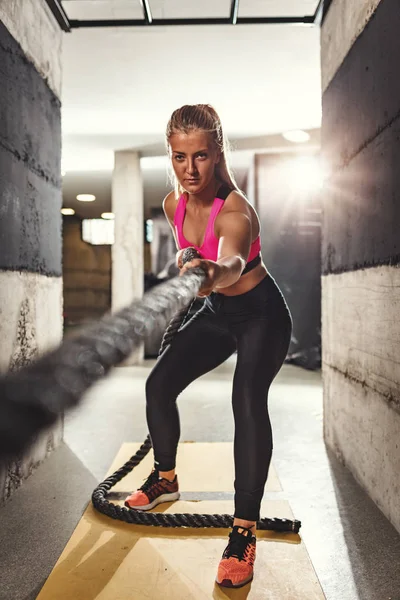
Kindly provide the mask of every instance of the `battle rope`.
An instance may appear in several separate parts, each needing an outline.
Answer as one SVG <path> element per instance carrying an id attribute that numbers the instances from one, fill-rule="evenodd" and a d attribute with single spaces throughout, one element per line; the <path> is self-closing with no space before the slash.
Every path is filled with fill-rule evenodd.
<path id="1" fill-rule="evenodd" d="M 67 338 L 55 349 L 18 371 L 9 373 L 0 378 L 0 461 L 14 456 L 24 451 L 34 440 L 40 431 L 55 423 L 64 411 L 78 405 L 84 393 L 95 382 L 108 373 L 110 369 L 125 360 L 143 341 L 148 333 L 155 329 L 164 330 L 175 312 L 187 306 L 197 294 L 205 278 L 203 269 L 197 268 L 189 271 L 182 276 L 161 284 L 145 294 L 142 300 L 138 300 L 113 315 L 107 315 L 75 336 Z"/>
<path id="2" fill-rule="evenodd" d="M 78 334 L 65 340 L 56 348 L 20 370 L 0 377 L 0 461 L 13 457 L 24 451 L 35 439 L 40 432 L 53 424 L 65 411 L 78 405 L 87 389 L 108 373 L 110 369 L 124 361 L 143 341 L 154 328 L 165 329 L 176 311 L 187 314 L 183 310 L 195 297 L 205 279 L 204 270 L 195 267 L 183 275 L 160 285 L 145 294 L 142 300 L 137 301 L 113 315 L 107 315 Z M 201 515 L 159 515 L 142 513 L 112 504 L 105 499 L 106 492 L 139 463 L 150 448 L 150 440 L 146 440 L 140 450 L 122 469 L 98 486 L 94 493 L 95 507 L 109 516 L 131 522 L 167 526 L 189 526 L 185 517 L 190 517 L 190 527 L 230 527 L 233 517 L 216 515 L 220 525 L 216 524 L 212 515 L 206 515 L 199 522 Z M 263 519 L 259 524 L 260 529 L 270 528 L 282 531 L 299 531 L 300 522 L 278 519 Z M 177 322 L 173 319 L 174 329 L 178 327 Z"/>
<path id="3" fill-rule="evenodd" d="M 152 446 L 149 435 L 136 453 L 123 466 L 97 486 L 92 495 L 92 504 L 96 510 L 114 519 L 121 520 L 130 524 L 136 524 L 161 527 L 225 528 L 230 528 L 233 524 L 233 516 L 225 514 L 204 514 L 182 513 L 171 514 L 161 513 L 153 513 L 132 509 L 112 503 L 107 498 L 108 492 L 140 463 L 150 450 Z M 297 520 L 292 521 L 288 519 L 270 518 L 261 518 L 257 524 L 257 529 L 272 530 L 280 532 L 298 532 L 301 526 L 301 522 Z M 172 341 L 183 323 L 192 304 L 192 302 L 175 314 L 164 334 L 159 354 L 161 354 Z M 192 248 L 187 248 L 182 257 L 184 263 L 198 256 L 196 251 Z"/>

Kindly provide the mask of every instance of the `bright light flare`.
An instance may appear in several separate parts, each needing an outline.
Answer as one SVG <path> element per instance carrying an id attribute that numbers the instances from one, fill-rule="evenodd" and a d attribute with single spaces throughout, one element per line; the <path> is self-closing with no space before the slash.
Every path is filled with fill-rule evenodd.
<path id="1" fill-rule="evenodd" d="M 321 190 L 327 176 L 327 172 L 320 158 L 307 156 L 308 157 L 299 157 L 293 160 L 287 162 L 284 168 L 286 180 L 289 186 L 294 192 L 307 193 L 314 193 Z"/>

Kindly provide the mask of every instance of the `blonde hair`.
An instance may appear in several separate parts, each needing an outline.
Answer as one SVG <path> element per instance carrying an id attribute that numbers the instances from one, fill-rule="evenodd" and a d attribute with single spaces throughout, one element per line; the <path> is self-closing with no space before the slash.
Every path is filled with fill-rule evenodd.
<path id="1" fill-rule="evenodd" d="M 169 150 L 169 140 L 172 135 L 178 133 L 183 133 L 187 134 L 192 131 L 199 130 L 211 134 L 216 147 L 220 152 L 220 161 L 215 167 L 215 177 L 221 182 L 239 191 L 238 187 L 229 165 L 227 155 L 229 151 L 229 144 L 224 134 L 220 118 L 216 111 L 211 105 L 205 104 L 197 104 L 195 105 L 185 105 L 174 111 L 168 123 L 166 131 L 166 142 L 168 152 Z M 182 194 L 184 190 L 180 185 L 174 173 L 172 173 L 172 180 L 174 184 L 175 194 L 177 198 Z"/>

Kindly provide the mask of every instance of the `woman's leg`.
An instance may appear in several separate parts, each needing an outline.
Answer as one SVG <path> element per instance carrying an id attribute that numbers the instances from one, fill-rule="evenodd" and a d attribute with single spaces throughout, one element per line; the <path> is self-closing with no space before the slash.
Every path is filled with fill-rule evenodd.
<path id="1" fill-rule="evenodd" d="M 204 307 L 183 327 L 158 360 L 147 381 L 146 388 L 146 411 L 148 426 L 153 445 L 155 460 L 155 466 L 159 471 L 168 472 L 175 468 L 176 451 L 180 435 L 180 423 L 176 400 L 178 396 L 192 381 L 223 363 L 236 349 L 236 343 L 233 337 L 218 321 L 217 317 Z"/>
<path id="2" fill-rule="evenodd" d="M 219 565 L 216 580 L 222 587 L 240 587 L 252 580 L 254 563 L 256 556 L 256 523 L 259 519 L 260 506 L 272 453 L 272 434 L 267 405 L 268 389 L 284 360 L 290 340 L 291 322 L 288 312 L 281 308 L 277 311 L 271 309 L 271 318 L 254 318 L 254 311 L 245 318 L 244 311 L 237 310 L 236 322 L 242 321 L 240 325 L 235 327 L 238 355 L 233 385 L 233 394 L 232 398 L 235 423 L 234 452 L 235 464 L 235 507 L 233 529 Z M 242 300 L 238 297 L 236 303 L 238 310 Z"/>
<path id="3" fill-rule="evenodd" d="M 272 432 L 268 409 L 268 393 L 270 385 L 283 364 L 289 347 L 291 332 L 291 320 L 287 310 L 281 308 L 268 318 L 256 319 L 247 322 L 237 334 L 238 356 L 233 386 L 233 407 L 235 422 L 234 455 L 235 459 L 235 524 L 244 525 L 258 520 L 260 507 L 271 459 L 273 446 Z"/>

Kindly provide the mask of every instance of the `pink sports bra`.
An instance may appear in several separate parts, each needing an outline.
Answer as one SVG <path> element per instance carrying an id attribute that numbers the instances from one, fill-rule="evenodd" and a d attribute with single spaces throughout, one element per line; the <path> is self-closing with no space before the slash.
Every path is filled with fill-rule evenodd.
<path id="1" fill-rule="evenodd" d="M 174 217 L 174 222 L 178 243 L 180 248 L 195 247 L 203 258 L 216 261 L 218 256 L 219 239 L 215 236 L 214 229 L 215 220 L 223 206 L 226 198 L 233 189 L 223 184 L 219 189 L 215 198 L 207 225 L 202 245 L 200 247 L 193 244 L 186 240 L 183 234 L 183 224 L 186 212 L 187 199 L 185 194 L 182 194 L 178 202 Z M 260 254 L 261 249 L 260 236 L 258 236 L 251 246 L 246 266 L 242 275 L 249 271 L 262 261 Z"/>

